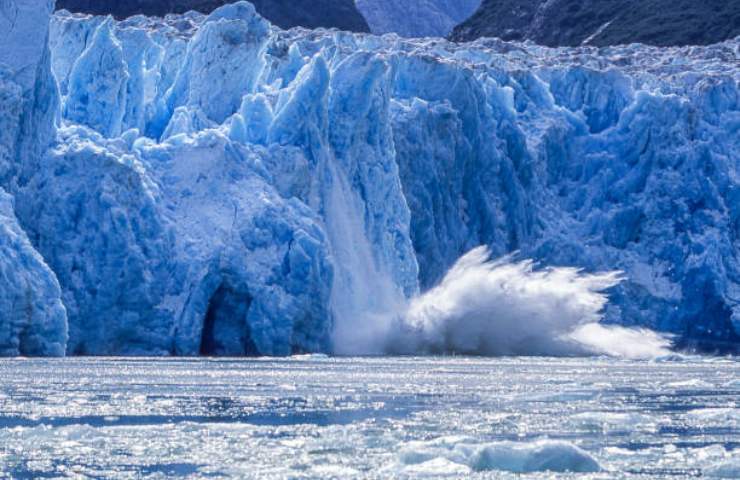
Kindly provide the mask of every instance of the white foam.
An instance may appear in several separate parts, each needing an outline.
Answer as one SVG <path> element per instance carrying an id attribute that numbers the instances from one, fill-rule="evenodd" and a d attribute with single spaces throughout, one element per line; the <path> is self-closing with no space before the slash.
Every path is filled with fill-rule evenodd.
<path id="1" fill-rule="evenodd" d="M 537 269 L 532 261 L 514 262 L 509 256 L 492 262 L 488 248 L 480 247 L 463 256 L 450 270 L 438 286 L 410 301 L 405 314 L 389 341 L 389 350 L 394 353 L 454 353 L 484 355 L 546 355 L 569 356 L 604 355 L 632 358 L 653 358 L 668 354 L 669 340 L 653 332 L 600 325 L 603 309 L 608 301 L 605 290 L 618 284 L 623 279 L 619 272 L 588 274 L 573 268 L 549 268 Z"/>
<path id="2" fill-rule="evenodd" d="M 609 326 L 596 323 L 592 323 L 578 327 L 569 337 L 594 353 L 617 357 L 636 359 L 647 359 L 664 358 L 670 355 L 670 340 L 664 336 L 646 329 L 630 328 L 615 326 Z"/>

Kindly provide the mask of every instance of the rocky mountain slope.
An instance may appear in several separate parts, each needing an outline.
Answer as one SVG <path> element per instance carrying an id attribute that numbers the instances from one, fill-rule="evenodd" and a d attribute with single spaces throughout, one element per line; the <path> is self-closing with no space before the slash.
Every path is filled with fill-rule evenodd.
<path id="1" fill-rule="evenodd" d="M 454 27 L 471 16 L 481 4 L 480 0 L 407 0 L 403 1 L 391 0 L 356 0 L 357 6 L 367 20 L 373 33 L 379 34 L 396 33 L 405 37 L 447 36 Z"/>
<path id="2" fill-rule="evenodd" d="M 353 0 L 251 0 L 258 12 L 272 23 L 282 28 L 289 28 L 300 26 L 308 28 L 331 27 L 354 32 L 369 32 L 368 24 L 356 8 Z M 57 9 L 66 9 L 73 12 L 101 15 L 110 14 L 120 19 L 139 14 L 151 16 L 163 16 L 169 13 L 182 13 L 192 10 L 207 14 L 225 4 L 232 3 L 233 0 L 57 0 L 56 5 Z"/>
<path id="3" fill-rule="evenodd" d="M 455 28 L 450 38 L 456 41 L 469 41 L 482 37 L 495 37 L 507 40 L 530 40 L 545 46 L 572 46 L 587 45 L 600 46 L 635 43 L 660 46 L 707 45 L 740 36 L 740 0 L 707 0 L 699 2 L 692 0 L 484 0 L 480 8 L 471 18 Z"/>

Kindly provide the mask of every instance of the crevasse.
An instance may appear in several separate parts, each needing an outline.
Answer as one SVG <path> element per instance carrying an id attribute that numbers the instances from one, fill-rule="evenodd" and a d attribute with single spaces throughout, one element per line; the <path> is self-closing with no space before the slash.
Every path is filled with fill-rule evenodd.
<path id="1" fill-rule="evenodd" d="M 413 40 L 322 30 L 280 30 L 265 22 L 246 1 L 223 7 L 209 15 L 189 14 L 161 19 L 138 17 L 123 21 L 52 12 L 51 2 L 20 0 L 2 5 L 0 65 L 0 186 L 9 193 L 0 217 L 20 241 L 0 243 L 3 290 L 16 291 L 17 278 L 43 278 L 22 286 L 31 293 L 32 314 L 22 317 L 4 296 L 0 301 L 2 354 L 27 354 L 283 355 L 301 352 L 351 352 L 355 336 L 391 320 L 396 305 L 436 285 L 461 255 L 482 244 L 496 256 L 512 253 L 550 265 L 576 266 L 588 271 L 623 270 L 627 281 L 611 289 L 604 320 L 615 324 L 646 327 L 675 334 L 685 345 L 736 351 L 740 342 L 738 246 L 740 136 L 738 39 L 709 47 L 659 49 L 636 45 L 599 49 L 555 49 L 489 40 L 459 45 L 437 39 Z"/>

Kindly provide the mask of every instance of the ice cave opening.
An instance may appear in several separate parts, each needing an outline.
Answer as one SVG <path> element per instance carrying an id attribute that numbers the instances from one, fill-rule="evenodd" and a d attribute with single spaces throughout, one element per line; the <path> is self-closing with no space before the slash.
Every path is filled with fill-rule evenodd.
<path id="1" fill-rule="evenodd" d="M 209 302 L 202 329 L 200 348 L 200 356 L 258 356 L 259 352 L 251 337 L 250 327 L 247 321 L 247 316 L 252 302 L 252 298 L 246 289 L 234 287 L 223 282 L 214 293 Z"/>

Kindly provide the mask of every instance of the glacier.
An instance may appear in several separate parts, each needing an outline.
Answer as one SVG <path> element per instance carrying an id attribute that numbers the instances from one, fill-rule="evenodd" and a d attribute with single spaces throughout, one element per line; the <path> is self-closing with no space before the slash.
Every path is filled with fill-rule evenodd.
<path id="1" fill-rule="evenodd" d="M 64 356 L 68 339 L 66 310 L 62 300 L 60 284 L 40 253 L 35 249 L 16 215 L 16 200 L 9 192 L 17 191 L 40 168 L 39 164 L 54 135 L 54 124 L 58 108 L 56 85 L 50 68 L 51 54 L 47 45 L 49 36 L 49 17 L 53 9 L 53 2 L 3 2 L 0 6 L 0 45 L 9 46 L 0 49 L 0 355 L 7 356 L 25 355 Z"/>
<path id="2" fill-rule="evenodd" d="M 0 326 L 0 356 L 64 356 L 67 342 L 67 320 L 66 311 L 61 299 L 61 290 L 55 275 L 44 262 L 38 252 L 32 247 L 26 234 L 20 227 L 13 211 L 12 197 L 0 189 L 0 282 L 3 287 L 0 297 L 0 308 L 4 314 Z"/>
<path id="3" fill-rule="evenodd" d="M 414 40 L 328 30 L 278 29 L 259 16 L 247 1 L 225 6 L 207 16 L 196 13 L 124 20 L 56 12 L 51 1 L 18 0 L 0 4 L 0 32 L 4 32 L 0 61 L 0 213 L 4 237 L 0 242 L 0 280 L 4 294 L 0 299 L 0 355 L 285 355 L 310 352 L 379 353 L 386 347 L 366 340 L 392 327 L 408 302 L 438 285 L 461 256 L 483 244 L 493 257 L 532 258 L 541 265 L 576 267 L 586 272 L 623 271 L 624 281 L 609 287 L 602 320 L 607 324 L 651 329 L 674 335 L 678 346 L 736 353 L 740 345 L 740 267 L 737 256 L 740 228 L 739 39 L 705 47 L 657 48 L 636 45 L 602 48 L 549 48 L 487 39 L 460 45 L 432 38 Z M 28 307 L 17 308 L 22 291 Z"/>

